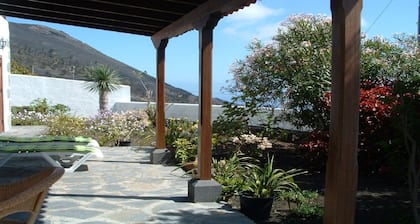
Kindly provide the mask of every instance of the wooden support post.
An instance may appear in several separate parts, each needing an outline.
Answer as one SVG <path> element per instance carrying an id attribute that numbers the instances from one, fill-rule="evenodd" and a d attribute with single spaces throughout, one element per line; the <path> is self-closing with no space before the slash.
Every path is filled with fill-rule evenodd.
<path id="1" fill-rule="evenodd" d="M 362 0 L 331 0 L 332 20 L 333 27 L 332 40 L 332 99 L 331 114 L 330 137 L 326 178 L 326 184 L 325 205 L 324 224 L 350 224 L 354 223 L 355 208 L 356 200 L 358 171 L 357 158 L 359 115 L 360 73 L 360 26 L 361 18 Z"/>
<path id="2" fill-rule="evenodd" d="M 1 55 L 0 56 L 0 132 L 4 132 L 5 130 L 5 121 L 4 110 L 5 112 L 4 103 L 6 94 L 4 94 L 3 90 L 5 89 L 3 85 L 3 59 Z"/>
<path id="3" fill-rule="evenodd" d="M 156 112 L 156 149 L 162 149 L 166 148 L 165 137 L 165 49 L 168 43 L 168 39 L 164 39 L 158 43 L 154 43 L 157 50 L 157 80 L 156 78 L 157 83 L 157 87 Z"/>
<path id="4" fill-rule="evenodd" d="M 213 37 L 213 30 L 222 16 L 218 13 L 210 15 L 208 19 L 199 24 L 195 24 L 199 31 L 199 45 L 200 51 L 199 80 L 200 84 L 199 93 L 199 141 L 198 164 L 198 174 L 201 180 L 211 180 L 212 142 L 212 122 L 211 118 L 212 112 L 212 59 Z"/>

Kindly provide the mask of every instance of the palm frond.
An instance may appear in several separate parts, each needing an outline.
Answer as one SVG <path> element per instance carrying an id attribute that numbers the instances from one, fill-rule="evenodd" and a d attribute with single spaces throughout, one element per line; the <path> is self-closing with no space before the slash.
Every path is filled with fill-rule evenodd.
<path id="1" fill-rule="evenodd" d="M 111 92 L 116 90 L 120 87 L 119 85 L 121 84 L 121 80 L 119 76 L 116 71 L 106 66 L 102 65 L 101 65 L 97 67 L 90 67 L 86 69 L 85 75 L 89 81 L 91 81 L 86 84 L 86 89 L 91 92 Z"/>

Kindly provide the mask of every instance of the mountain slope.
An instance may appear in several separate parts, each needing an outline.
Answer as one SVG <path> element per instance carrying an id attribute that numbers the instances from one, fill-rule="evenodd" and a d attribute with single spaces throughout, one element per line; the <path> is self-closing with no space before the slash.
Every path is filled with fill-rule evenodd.
<path id="1" fill-rule="evenodd" d="M 146 89 L 153 91 L 152 100 L 155 99 L 156 82 L 155 78 L 104 54 L 63 32 L 45 26 L 22 24 L 10 22 L 9 25 L 10 33 L 11 55 L 11 60 L 20 65 L 27 67 L 34 75 L 63 78 L 71 79 L 86 80 L 83 75 L 85 67 L 103 64 L 109 66 L 118 72 L 122 79 L 122 83 L 131 86 L 132 101 L 143 101 L 147 100 L 146 93 Z M 185 90 L 166 84 L 166 102 L 198 103 L 198 98 Z M 214 103 L 221 103 L 218 99 Z"/>

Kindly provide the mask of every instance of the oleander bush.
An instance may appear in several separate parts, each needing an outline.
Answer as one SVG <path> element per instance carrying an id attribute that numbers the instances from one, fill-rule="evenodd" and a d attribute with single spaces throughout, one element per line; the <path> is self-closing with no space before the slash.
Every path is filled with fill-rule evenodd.
<path id="1" fill-rule="evenodd" d="M 102 111 L 97 115 L 86 120 L 86 130 L 87 134 L 98 141 L 101 145 L 118 145 L 122 141 L 131 141 L 131 138 L 135 135 L 140 135 L 146 128 L 150 123 L 147 115 L 144 111 L 140 110 L 138 111 L 116 112 L 106 111 Z"/>

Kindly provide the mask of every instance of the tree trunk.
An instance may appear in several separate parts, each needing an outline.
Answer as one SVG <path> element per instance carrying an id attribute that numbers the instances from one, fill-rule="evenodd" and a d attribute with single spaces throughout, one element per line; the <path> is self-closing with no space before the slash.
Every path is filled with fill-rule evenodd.
<path id="1" fill-rule="evenodd" d="M 99 103 L 100 111 L 105 111 L 109 109 L 108 106 L 108 92 L 106 91 L 100 91 L 99 94 Z"/>
<path id="2" fill-rule="evenodd" d="M 408 160 L 408 179 L 409 191 L 411 198 L 411 204 L 413 215 L 414 220 L 416 224 L 420 224 L 420 217 L 419 213 L 420 207 L 418 197 L 419 180 L 420 172 L 417 167 L 417 161 L 419 156 L 416 141 L 409 131 L 408 124 L 407 116 L 403 116 L 402 121 L 403 134 L 404 138 L 405 146 L 408 152 L 409 159 Z"/>

